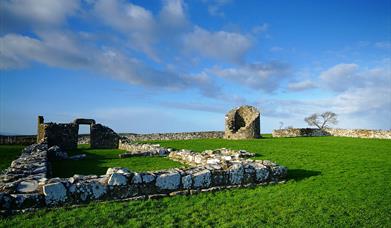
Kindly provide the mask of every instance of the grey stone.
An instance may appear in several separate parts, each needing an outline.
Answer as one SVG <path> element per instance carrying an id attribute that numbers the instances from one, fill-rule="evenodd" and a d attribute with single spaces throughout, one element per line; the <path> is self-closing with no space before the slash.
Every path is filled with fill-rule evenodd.
<path id="1" fill-rule="evenodd" d="M 91 186 L 92 194 L 93 198 L 98 199 L 106 194 L 107 191 L 106 187 L 101 184 L 101 183 L 98 182 L 94 182 L 90 184 Z"/>
<path id="2" fill-rule="evenodd" d="M 256 181 L 259 182 L 265 182 L 269 177 L 269 173 L 270 175 L 269 169 L 265 166 L 260 164 L 256 164 L 258 165 L 254 167 L 255 169 L 256 177 Z"/>
<path id="3" fill-rule="evenodd" d="M 117 173 L 113 173 L 110 177 L 108 183 L 108 185 L 112 186 L 125 185 L 126 185 L 128 180 L 127 181 L 127 177 L 122 174 Z"/>
<path id="4" fill-rule="evenodd" d="M 108 168 L 107 172 L 106 170 L 106 175 L 110 175 L 114 173 L 126 174 L 130 174 L 130 171 L 126 168 L 118 167 L 114 167 L 112 168 Z"/>
<path id="5" fill-rule="evenodd" d="M 132 183 L 134 184 L 138 184 L 142 183 L 142 178 L 140 174 L 139 173 L 135 173 L 135 174 L 132 179 Z"/>
<path id="6" fill-rule="evenodd" d="M 179 173 L 175 172 L 170 172 L 172 173 L 167 173 L 159 175 L 156 179 L 156 186 L 161 189 L 164 190 L 174 190 L 179 188 L 180 182 L 181 177 Z"/>
<path id="7" fill-rule="evenodd" d="M 191 175 L 187 175 L 183 177 L 182 178 L 182 184 L 184 189 L 190 189 L 192 186 L 192 177 Z"/>
<path id="8" fill-rule="evenodd" d="M 53 183 L 44 185 L 43 188 L 43 192 L 45 196 L 45 201 L 47 205 L 55 205 L 66 201 L 67 197 L 67 193 L 66 189 L 62 183 L 60 182 L 56 182 L 58 183 Z"/>
<path id="9" fill-rule="evenodd" d="M 208 170 L 203 170 L 199 172 L 193 174 L 193 179 L 194 183 L 193 184 L 194 188 L 206 188 L 210 186 L 211 182 L 211 172 Z"/>
<path id="10" fill-rule="evenodd" d="M 242 181 L 244 174 L 244 170 L 243 165 L 239 164 L 233 164 L 229 169 L 229 177 L 230 183 L 234 185 L 238 185 L 242 183 Z"/>
<path id="11" fill-rule="evenodd" d="M 285 178 L 287 175 L 287 168 L 283 166 L 273 166 L 272 169 L 272 173 L 274 178 Z"/>
<path id="12" fill-rule="evenodd" d="M 38 181 L 34 180 L 27 180 L 19 183 L 17 187 L 17 191 L 20 193 L 29 193 L 37 191 L 39 184 L 38 186 Z"/>
<path id="13" fill-rule="evenodd" d="M 155 180 L 155 176 L 153 174 L 149 174 L 146 173 L 142 174 L 141 173 L 143 183 L 147 183 L 146 184 L 153 182 Z"/>

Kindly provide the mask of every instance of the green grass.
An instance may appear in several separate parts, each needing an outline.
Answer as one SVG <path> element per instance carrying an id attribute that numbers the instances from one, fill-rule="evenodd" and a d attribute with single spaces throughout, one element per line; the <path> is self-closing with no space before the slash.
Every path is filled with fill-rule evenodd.
<path id="1" fill-rule="evenodd" d="M 0 171 L 1 171 L 9 167 L 10 163 L 17 158 L 20 154 L 22 150 L 25 146 L 21 145 L 0 145 Z"/>
<path id="2" fill-rule="evenodd" d="M 88 155 L 85 159 L 73 161 L 73 160 L 54 161 L 52 164 L 53 176 L 58 177 L 69 177 L 75 174 L 89 175 L 93 174 L 100 175 L 105 174 L 108 168 L 113 167 L 125 167 L 138 172 L 151 170 L 158 170 L 183 166 L 181 163 L 173 161 L 165 157 L 133 157 L 120 159 L 118 155 L 125 152 L 124 150 L 114 149 L 90 149 L 88 145 L 80 145 L 77 150 L 68 152 L 69 156 L 80 154 L 84 154 Z"/>
<path id="3" fill-rule="evenodd" d="M 199 151 L 224 147 L 235 149 L 244 149 L 257 153 L 257 159 L 268 159 L 289 167 L 289 180 L 285 184 L 227 190 L 190 196 L 178 196 L 154 200 L 123 202 L 92 203 L 79 208 L 42 209 L 36 212 L 1 219 L 0 226 L 13 227 L 70 226 L 74 227 L 87 226 L 159 227 L 164 226 L 173 227 L 213 226 L 232 227 L 244 226 L 257 227 L 272 226 L 305 227 L 391 227 L 391 140 L 362 139 L 331 137 L 295 138 L 273 138 L 267 137 L 259 140 L 250 140 L 230 141 L 221 139 L 178 141 L 158 141 L 162 145 L 177 148 L 185 148 Z"/>

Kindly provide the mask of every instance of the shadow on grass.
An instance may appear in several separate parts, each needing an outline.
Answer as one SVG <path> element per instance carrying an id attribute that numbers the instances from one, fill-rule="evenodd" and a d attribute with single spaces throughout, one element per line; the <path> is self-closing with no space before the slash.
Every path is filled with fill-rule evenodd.
<path id="1" fill-rule="evenodd" d="M 288 169 L 288 180 L 292 180 L 292 179 L 296 181 L 300 181 L 307 178 L 314 176 L 317 176 L 321 174 L 321 172 L 319 171 L 310 170 L 298 169 Z"/>

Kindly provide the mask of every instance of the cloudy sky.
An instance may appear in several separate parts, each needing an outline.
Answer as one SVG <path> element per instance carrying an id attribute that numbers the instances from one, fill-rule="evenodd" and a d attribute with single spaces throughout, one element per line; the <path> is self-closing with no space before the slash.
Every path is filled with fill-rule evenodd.
<path id="1" fill-rule="evenodd" d="M 285 1 L 194 0 L 190 1 L 172 0 L 136 0 L 2 0 L 0 4 L 1 29 L 0 34 L 0 133 L 17 134 L 32 134 L 36 132 L 36 115 L 44 115 L 46 121 L 69 122 L 78 117 L 93 118 L 119 132 L 136 132 L 140 133 L 220 130 L 224 129 L 224 114 L 232 108 L 244 104 L 256 106 L 261 112 L 261 130 L 263 134 L 280 127 L 280 121 L 286 126 L 305 127 L 304 117 L 316 112 L 333 111 L 339 115 L 339 128 L 360 128 L 391 129 L 391 1 L 336 0 L 332 1 L 309 0 Z"/>

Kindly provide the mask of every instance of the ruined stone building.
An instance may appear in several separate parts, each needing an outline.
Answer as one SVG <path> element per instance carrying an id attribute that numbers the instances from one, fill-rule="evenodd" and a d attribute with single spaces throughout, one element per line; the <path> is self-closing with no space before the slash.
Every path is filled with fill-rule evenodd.
<path id="1" fill-rule="evenodd" d="M 251 106 L 240 106 L 242 107 L 235 108 L 228 112 L 225 117 L 225 129 L 224 138 L 229 139 L 245 139 L 260 138 L 260 113 L 255 107 Z"/>
<path id="2" fill-rule="evenodd" d="M 118 134 L 108 127 L 104 126 L 100 124 L 96 124 L 95 120 L 91 119 L 76 119 L 71 123 L 44 123 L 44 119 L 43 116 L 38 116 L 38 122 L 37 143 L 41 143 L 43 142 L 47 143 L 49 147 L 53 145 L 57 145 L 66 150 L 71 149 L 77 149 L 78 139 L 79 125 L 90 125 L 90 140 L 91 148 L 110 149 L 114 148 L 118 148 L 119 138 Z"/>

